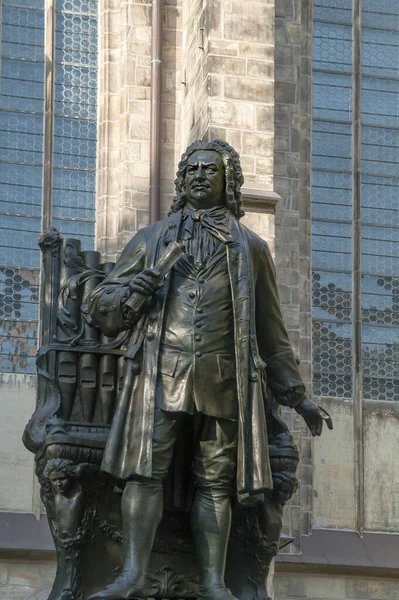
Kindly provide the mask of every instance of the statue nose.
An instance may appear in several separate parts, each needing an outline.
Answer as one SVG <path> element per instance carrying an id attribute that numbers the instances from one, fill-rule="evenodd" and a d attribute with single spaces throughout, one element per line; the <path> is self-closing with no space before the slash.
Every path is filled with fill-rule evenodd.
<path id="1" fill-rule="evenodd" d="M 195 179 L 203 179 L 205 174 L 205 171 L 202 165 L 200 165 L 196 168 L 195 175 Z"/>

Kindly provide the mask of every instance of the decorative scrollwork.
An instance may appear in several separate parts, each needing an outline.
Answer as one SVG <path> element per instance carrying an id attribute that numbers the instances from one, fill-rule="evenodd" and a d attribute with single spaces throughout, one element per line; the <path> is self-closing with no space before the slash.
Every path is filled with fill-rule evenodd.
<path id="1" fill-rule="evenodd" d="M 41 250 L 43 254 L 49 249 L 51 249 L 53 253 L 56 252 L 61 245 L 62 241 L 62 237 L 60 233 L 57 229 L 53 227 L 49 227 L 39 238 L 38 243 Z"/>
<path id="2" fill-rule="evenodd" d="M 37 358 L 38 370 L 38 375 L 44 384 L 45 392 L 45 400 L 40 408 L 38 407 L 26 426 L 23 435 L 23 442 L 26 448 L 33 452 L 37 452 L 41 447 L 48 432 L 50 427 L 59 423 L 56 415 L 61 405 L 61 398 L 58 387 L 52 375 L 47 371 L 40 367 L 42 355 L 39 353 Z"/>
<path id="3" fill-rule="evenodd" d="M 198 577 L 194 575 L 187 576 L 174 572 L 169 566 L 165 566 L 160 569 L 152 573 L 148 573 L 146 578 L 151 587 L 151 592 L 158 598 L 195 598 L 198 593 Z"/>
<path id="4" fill-rule="evenodd" d="M 258 516 L 255 510 L 251 509 L 246 509 L 244 513 L 241 525 L 236 530 L 233 534 L 234 538 L 239 541 L 243 542 L 246 553 L 252 557 L 261 573 L 265 572 L 271 561 L 278 553 L 278 546 L 277 542 L 270 542 L 266 534 L 261 529 Z"/>
<path id="5" fill-rule="evenodd" d="M 123 539 L 122 532 L 115 526 L 110 524 L 106 521 L 101 521 L 97 518 L 97 522 L 101 531 L 108 537 L 114 541 L 118 543 L 123 543 Z"/>
<path id="6" fill-rule="evenodd" d="M 64 264 L 74 272 L 60 290 L 59 301 L 57 313 L 57 322 L 64 333 L 69 337 L 62 342 L 74 345 L 80 343 L 85 346 L 85 340 L 82 339 L 84 334 L 84 322 L 91 327 L 95 326 L 89 314 L 85 303 L 81 304 L 80 309 L 83 322 L 80 327 L 75 317 L 68 309 L 68 305 L 69 301 L 77 302 L 80 290 L 87 282 L 93 279 L 101 280 L 106 277 L 106 272 L 89 267 L 79 255 L 76 248 L 73 244 L 66 242 L 64 250 Z M 89 344 L 92 345 L 92 340 Z"/>

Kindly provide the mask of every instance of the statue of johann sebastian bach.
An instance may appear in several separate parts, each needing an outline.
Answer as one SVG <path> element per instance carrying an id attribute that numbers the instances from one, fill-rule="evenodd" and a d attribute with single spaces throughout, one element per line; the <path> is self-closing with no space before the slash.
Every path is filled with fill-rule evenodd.
<path id="1" fill-rule="evenodd" d="M 124 389 L 116 411 L 101 468 L 125 483 L 122 499 L 124 570 L 110 586 L 90 598 L 113 599 L 148 598 L 145 576 L 156 532 L 163 513 L 163 482 L 171 463 L 176 440 L 189 421 L 195 433 L 192 466 L 194 485 L 191 513 L 191 523 L 197 558 L 200 598 L 208 600 L 232 600 L 233 596 L 224 583 L 226 553 L 230 530 L 232 497 L 235 493 L 241 503 L 250 502 L 273 486 L 269 462 L 265 412 L 265 377 L 277 402 L 295 409 L 305 420 L 313 435 L 320 435 L 324 419 L 320 409 L 304 396 L 304 388 L 282 318 L 276 286 L 273 262 L 266 243 L 240 223 L 243 176 L 237 152 L 224 141 L 216 140 L 209 143 L 198 141 L 188 147 L 179 164 L 176 182 L 176 194 L 168 218 L 139 231 L 124 249 L 113 271 L 92 293 L 89 303 L 90 314 L 108 337 L 131 328 L 132 336 L 126 358 L 132 362 L 134 368 L 125 374 Z M 165 280 L 153 266 L 171 241 L 181 241 L 186 252 Z M 133 292 L 147 297 L 144 309 L 135 314 L 124 304 Z"/>

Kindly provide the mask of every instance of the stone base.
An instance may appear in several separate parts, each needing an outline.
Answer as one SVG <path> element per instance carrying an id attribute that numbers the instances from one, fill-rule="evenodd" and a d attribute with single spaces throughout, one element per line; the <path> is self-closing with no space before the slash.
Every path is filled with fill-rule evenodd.
<path id="1" fill-rule="evenodd" d="M 358 600 L 362 599 L 373 600 L 393 600 L 397 599 L 398 585 L 398 578 L 378 577 L 378 568 L 373 574 L 369 568 L 367 577 L 361 575 L 317 573 L 309 572 L 303 575 L 296 573 L 277 573 L 274 580 L 275 600 Z M 40 554 L 34 555 L 28 558 L 16 558 L 11 553 L 8 557 L 4 554 L 0 561 L 0 600 L 47 600 L 55 575 L 56 568 L 55 557 L 40 560 Z"/>

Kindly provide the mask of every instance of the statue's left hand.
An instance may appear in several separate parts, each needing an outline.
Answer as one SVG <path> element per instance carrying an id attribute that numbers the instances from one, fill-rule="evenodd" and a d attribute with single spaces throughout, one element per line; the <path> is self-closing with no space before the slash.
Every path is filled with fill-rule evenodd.
<path id="1" fill-rule="evenodd" d="M 304 397 L 300 403 L 295 407 L 296 412 L 303 417 L 309 429 L 313 436 L 321 436 L 323 425 L 323 421 L 325 421 L 328 429 L 333 430 L 333 425 L 332 420 L 329 414 L 323 409 L 305 397 Z"/>

